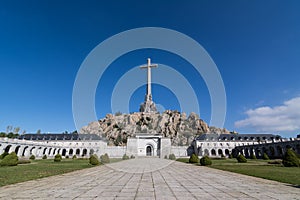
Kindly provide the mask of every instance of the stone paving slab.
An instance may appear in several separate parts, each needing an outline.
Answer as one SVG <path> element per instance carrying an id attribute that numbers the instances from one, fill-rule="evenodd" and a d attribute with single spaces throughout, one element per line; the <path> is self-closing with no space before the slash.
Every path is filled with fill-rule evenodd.
<path id="1" fill-rule="evenodd" d="M 126 200 L 137 199 L 151 199 L 163 200 L 182 199 L 186 200 L 195 199 L 244 199 L 257 199 L 261 200 L 270 199 L 278 199 L 283 200 L 300 199 L 300 189 L 287 184 L 267 180 L 204 167 L 186 164 L 158 158 L 138 158 L 77 171 L 61 175 L 49 177 L 2 187 L 0 187 L 0 199 L 73 199 L 80 200 L 99 199 L 103 200 L 110 199 Z"/>

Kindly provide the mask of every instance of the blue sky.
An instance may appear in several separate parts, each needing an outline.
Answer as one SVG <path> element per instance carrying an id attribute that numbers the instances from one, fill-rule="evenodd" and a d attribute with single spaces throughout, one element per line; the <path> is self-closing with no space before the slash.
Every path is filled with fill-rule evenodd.
<path id="1" fill-rule="evenodd" d="M 8 125 L 17 126 L 28 132 L 35 132 L 40 129 L 44 132 L 59 132 L 75 130 L 72 112 L 72 91 L 77 72 L 85 58 L 99 43 L 116 34 L 126 30 L 142 27 L 162 27 L 175 30 L 187 35 L 203 46 L 218 67 L 225 86 L 227 99 L 227 113 L 224 127 L 244 133 L 263 132 L 274 133 L 289 137 L 300 132 L 300 60 L 300 1 L 263 1 L 173 1 L 32 1 L 0 1 L 0 90 L 1 94 L 0 107 L 0 130 L 5 131 Z M 147 57 L 151 57 L 154 63 L 162 63 L 175 68 L 188 79 L 196 92 L 201 107 L 200 114 L 205 121 L 209 121 L 211 116 L 211 103 L 207 88 L 201 76 L 196 74 L 186 61 L 171 53 L 152 49 L 145 49 L 128 53 L 115 61 L 105 72 L 98 85 L 96 96 L 96 110 L 98 118 L 103 118 L 110 109 L 110 101 L 113 87 L 121 76 L 133 67 L 145 63 Z M 153 85 L 153 99 L 166 108 L 179 109 L 177 97 L 165 86 Z M 145 85 L 132 94 L 129 107 L 131 112 L 137 111 L 144 98 Z M 153 70 L 153 76 L 160 75 Z"/>

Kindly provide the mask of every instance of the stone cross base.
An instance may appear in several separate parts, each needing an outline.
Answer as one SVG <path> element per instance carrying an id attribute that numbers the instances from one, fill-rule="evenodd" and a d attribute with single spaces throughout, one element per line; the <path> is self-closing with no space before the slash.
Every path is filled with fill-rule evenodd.
<path id="1" fill-rule="evenodd" d="M 155 103 L 152 101 L 146 101 L 140 105 L 140 112 L 151 113 L 156 113 L 157 111 Z"/>

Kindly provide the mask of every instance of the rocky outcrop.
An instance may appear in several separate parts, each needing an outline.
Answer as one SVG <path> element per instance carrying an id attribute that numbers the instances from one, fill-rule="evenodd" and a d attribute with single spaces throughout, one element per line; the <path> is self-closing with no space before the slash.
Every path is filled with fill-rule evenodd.
<path id="1" fill-rule="evenodd" d="M 140 112 L 129 114 L 120 114 L 113 115 L 108 113 L 105 118 L 95 122 L 92 122 L 88 125 L 84 127 L 80 130 L 80 133 L 91 133 L 99 135 L 104 138 L 108 140 L 109 145 L 114 145 L 121 146 L 126 144 L 128 137 L 133 137 L 137 133 L 159 133 L 165 137 L 169 137 L 172 141 L 172 145 L 189 145 L 195 136 L 205 133 L 211 133 L 211 132 L 220 134 L 223 133 L 230 133 L 226 129 L 222 129 L 213 127 L 209 127 L 196 113 L 192 113 L 187 117 L 186 113 L 181 113 L 177 111 L 166 110 L 163 114 L 155 113 L 144 113 Z"/>

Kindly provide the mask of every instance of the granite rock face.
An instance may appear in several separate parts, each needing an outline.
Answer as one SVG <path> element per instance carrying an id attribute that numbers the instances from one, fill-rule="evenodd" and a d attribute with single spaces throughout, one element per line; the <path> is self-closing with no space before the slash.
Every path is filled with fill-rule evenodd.
<path id="1" fill-rule="evenodd" d="M 109 145 L 115 145 L 119 146 L 126 145 L 127 139 L 129 137 L 133 137 L 137 133 L 147 133 L 151 134 L 156 133 L 163 135 L 163 137 L 168 137 L 172 140 L 172 145 L 190 145 L 195 136 L 205 133 L 214 133 L 223 134 L 230 133 L 226 129 L 222 129 L 213 127 L 209 127 L 196 113 L 192 113 L 187 117 L 186 113 L 181 113 L 177 111 L 166 110 L 165 112 L 161 113 L 146 113 L 138 112 L 130 114 L 118 114 L 114 115 L 110 114 L 107 114 L 106 117 L 98 121 L 92 122 L 80 130 L 80 133 L 92 133 L 99 135 L 103 138 L 107 138 Z"/>

